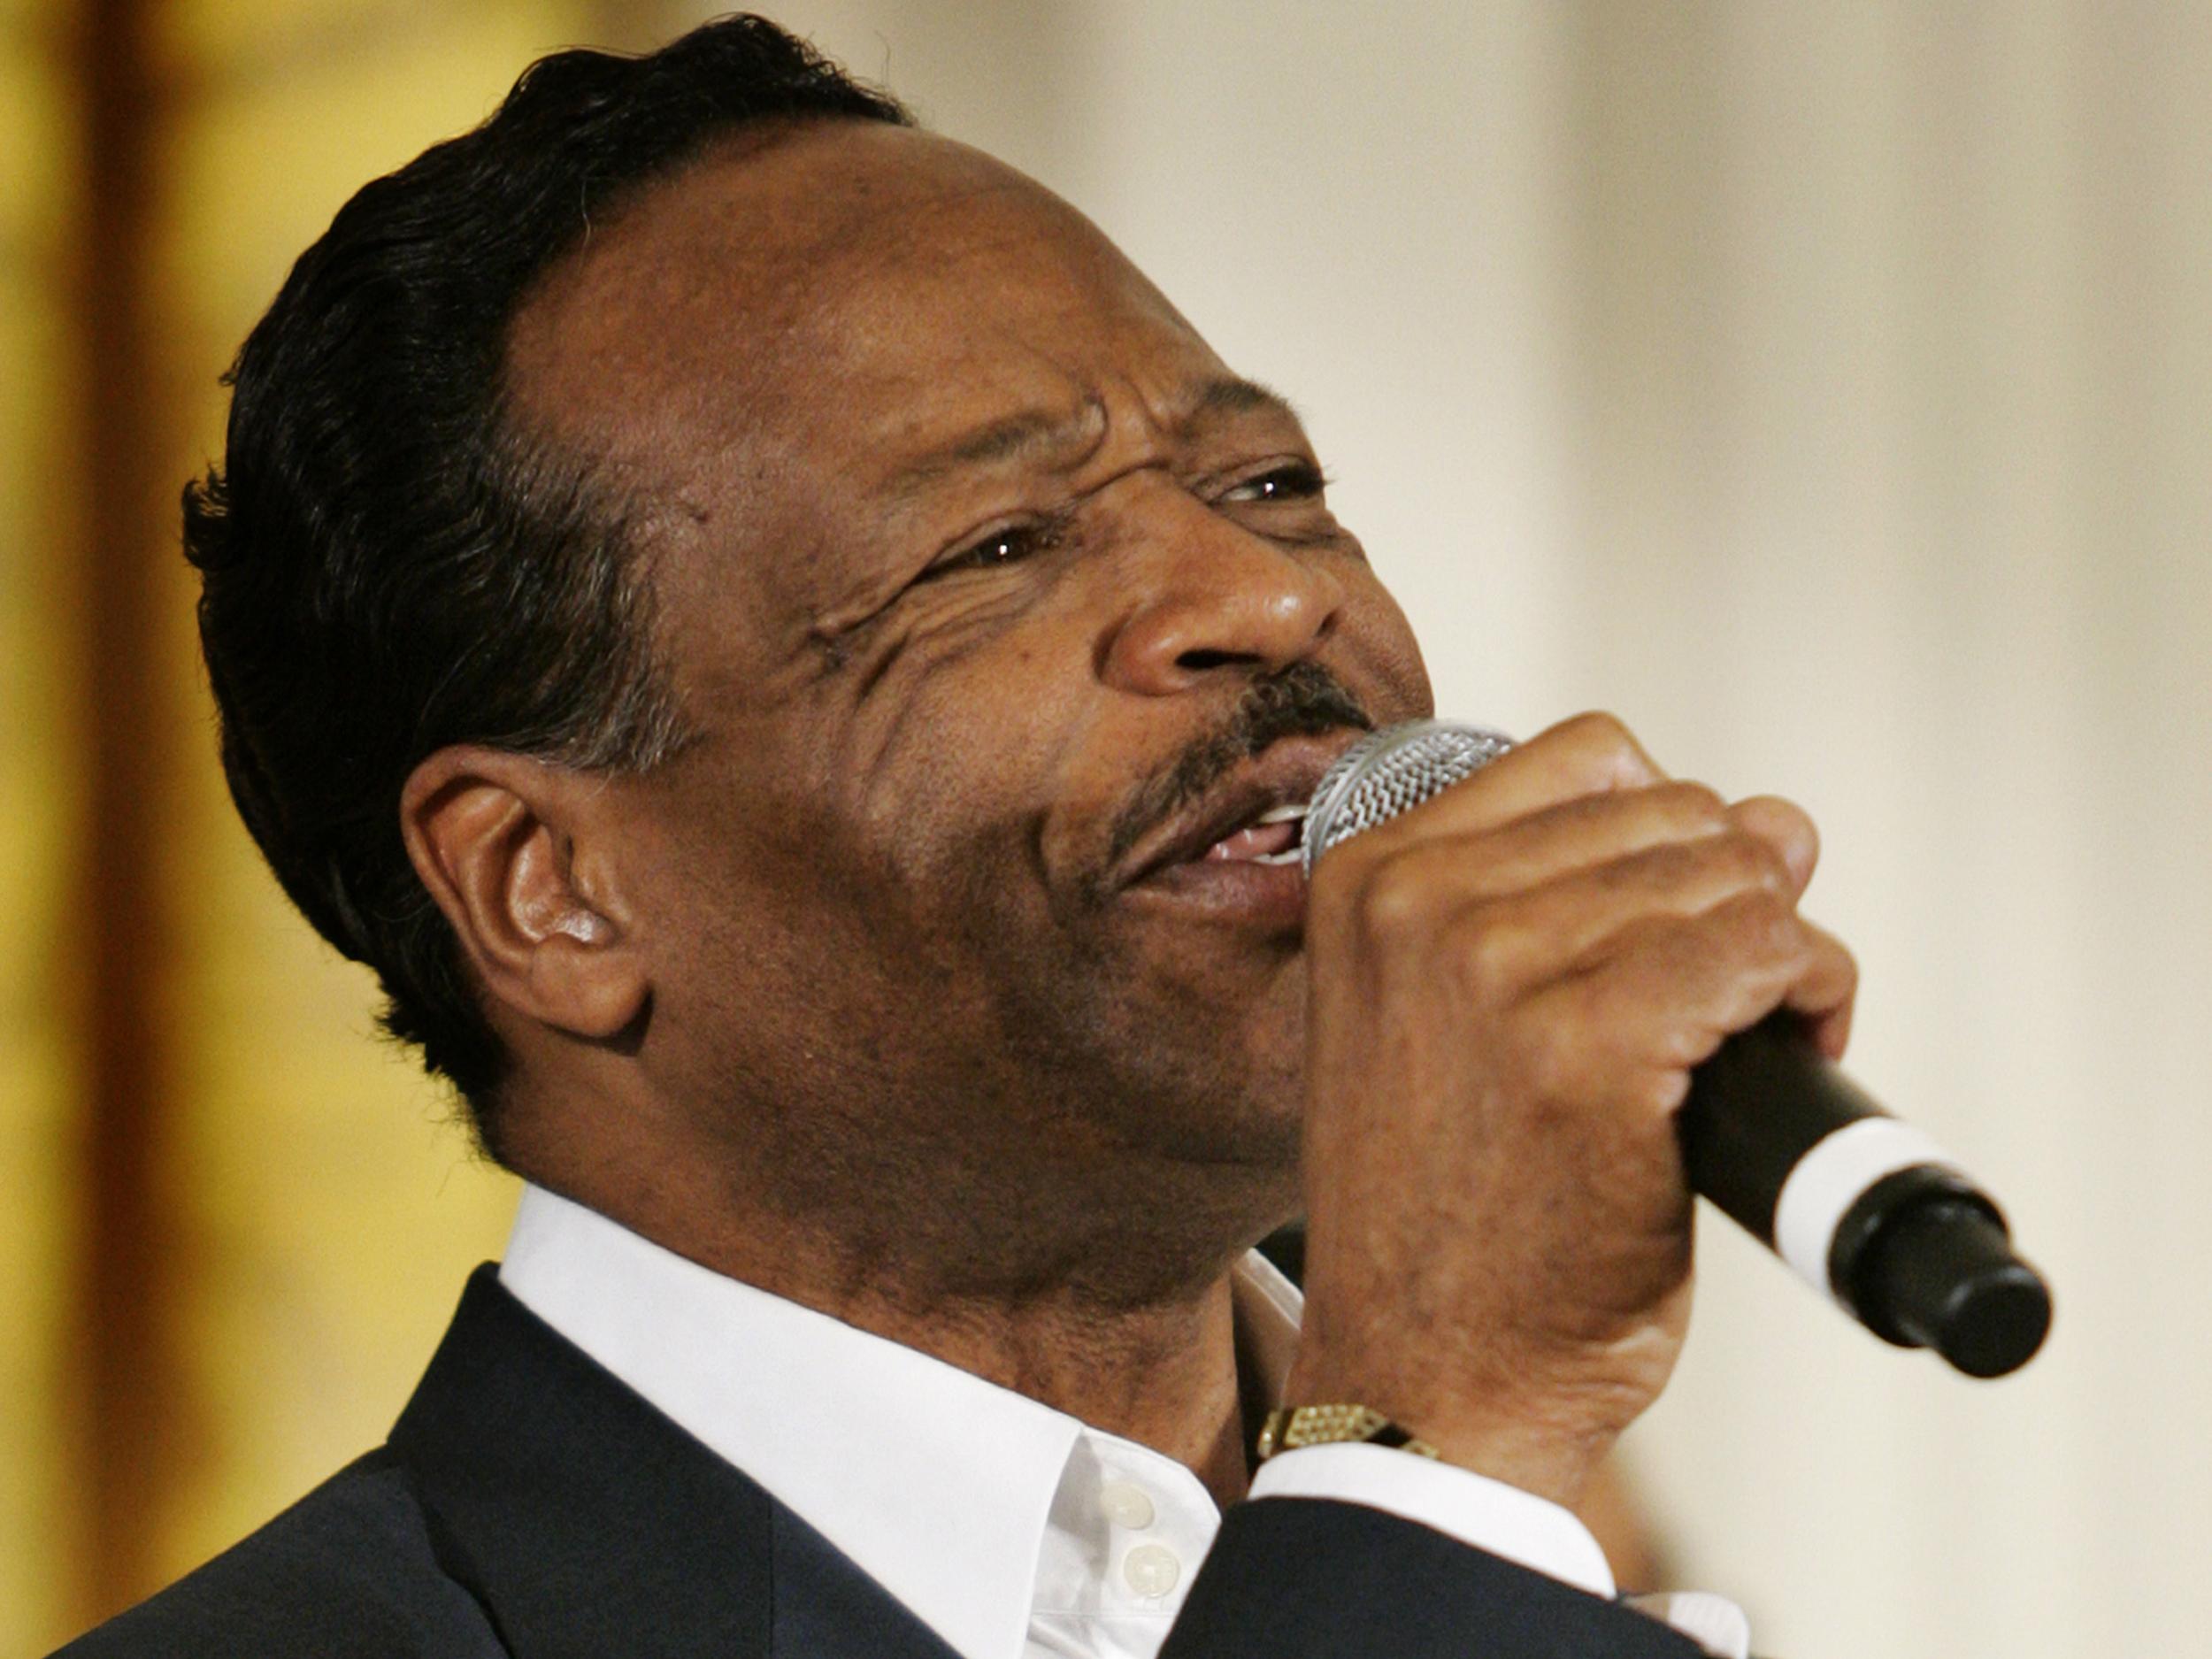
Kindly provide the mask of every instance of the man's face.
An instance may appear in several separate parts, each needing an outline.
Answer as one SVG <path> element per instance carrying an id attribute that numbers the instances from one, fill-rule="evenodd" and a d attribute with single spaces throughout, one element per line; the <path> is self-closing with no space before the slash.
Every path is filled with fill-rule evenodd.
<path id="1" fill-rule="evenodd" d="M 1323 501 L 1317 462 L 1294 414 L 1233 374 L 1096 229 L 1033 183 L 958 144 L 899 128 L 838 122 L 721 151 L 648 193 L 557 270 L 518 319 L 510 364 L 521 418 L 585 457 L 642 508 L 666 661 L 701 742 L 664 769 L 609 787 L 629 792 L 628 881 L 653 966 L 653 1007 L 640 1056 L 663 1096 L 709 1118 L 805 1202 L 908 1173 L 1060 1203 L 1084 1171 L 1292 1165 L 1304 1044 L 1299 869 L 1251 859 L 1290 840 L 1287 826 L 1233 834 L 1311 784 L 1357 730 L 1426 712 L 1430 693 L 1406 623 Z"/>

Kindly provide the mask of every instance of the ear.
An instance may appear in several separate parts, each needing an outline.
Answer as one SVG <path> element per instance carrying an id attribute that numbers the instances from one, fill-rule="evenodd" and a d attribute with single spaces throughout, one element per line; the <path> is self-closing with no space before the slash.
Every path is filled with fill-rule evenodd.
<path id="1" fill-rule="evenodd" d="M 420 879 L 448 920 L 485 989 L 496 1001 L 533 1021 L 581 1038 L 608 1039 L 628 1028 L 646 1005 L 651 987 L 632 918 L 623 902 L 606 780 L 526 756 L 472 746 L 455 746 L 434 753 L 416 768 L 402 791 L 401 817 L 404 843 Z"/>

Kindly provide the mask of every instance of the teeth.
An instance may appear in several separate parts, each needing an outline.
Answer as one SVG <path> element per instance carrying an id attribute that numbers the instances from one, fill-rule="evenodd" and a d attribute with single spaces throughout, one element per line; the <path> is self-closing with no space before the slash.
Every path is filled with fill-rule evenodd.
<path id="1" fill-rule="evenodd" d="M 1272 865 L 1283 865 L 1297 862 L 1302 858 L 1302 851 L 1301 848 L 1294 846 L 1279 853 L 1256 856 L 1248 862 Z"/>
<path id="2" fill-rule="evenodd" d="M 1270 824 L 1304 818 L 1309 813 L 1309 803 L 1286 803 L 1265 812 L 1254 821 L 1257 824 Z"/>

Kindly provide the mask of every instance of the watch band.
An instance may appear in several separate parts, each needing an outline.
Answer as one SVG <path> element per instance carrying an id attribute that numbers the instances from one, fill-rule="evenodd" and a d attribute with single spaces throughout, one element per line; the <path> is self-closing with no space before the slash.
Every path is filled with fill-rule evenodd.
<path id="1" fill-rule="evenodd" d="M 1440 1455 L 1436 1448 L 1372 1408 L 1355 1403 L 1279 1408 L 1268 1414 L 1256 1443 L 1256 1461 L 1263 1463 L 1278 1452 L 1303 1447 L 1338 1443 L 1370 1443 L 1436 1460 Z"/>

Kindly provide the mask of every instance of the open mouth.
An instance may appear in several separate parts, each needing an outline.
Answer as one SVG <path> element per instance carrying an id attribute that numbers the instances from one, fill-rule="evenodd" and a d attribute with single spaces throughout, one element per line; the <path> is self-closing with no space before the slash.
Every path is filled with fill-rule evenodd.
<path id="1" fill-rule="evenodd" d="M 1274 879 L 1302 872 L 1304 826 L 1313 790 L 1335 757 L 1361 734 L 1354 728 L 1281 739 L 1216 782 L 1215 786 L 1160 818 L 1143 833 L 1119 865 L 1115 885 L 1122 887 L 1204 872 L 1221 877 L 1246 871 L 1256 880 L 1265 871 Z"/>
<path id="2" fill-rule="evenodd" d="M 1250 823 L 1211 843 L 1199 862 L 1243 862 L 1270 865 L 1291 864 L 1302 857 L 1304 824 L 1309 810 L 1308 803 L 1286 802 L 1267 810 Z"/>

